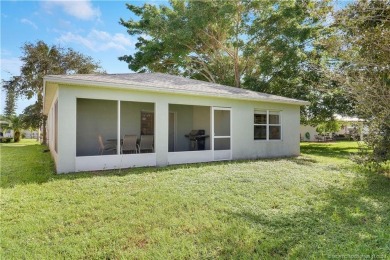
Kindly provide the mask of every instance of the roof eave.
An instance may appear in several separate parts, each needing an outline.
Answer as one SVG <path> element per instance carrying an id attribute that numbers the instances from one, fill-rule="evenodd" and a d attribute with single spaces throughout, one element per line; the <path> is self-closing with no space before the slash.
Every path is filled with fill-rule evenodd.
<path id="1" fill-rule="evenodd" d="M 45 109 L 46 101 L 45 103 L 46 89 L 46 77 L 44 77 L 43 80 L 43 102 L 42 111 L 43 115 L 47 115 L 48 113 L 47 109 Z"/>
<path id="2" fill-rule="evenodd" d="M 240 100 L 263 101 L 263 102 L 276 103 L 289 104 L 302 106 L 311 104 L 310 102 L 301 100 L 289 99 L 291 100 L 285 100 L 262 98 L 255 98 L 229 95 L 217 94 L 206 92 L 193 91 L 173 89 L 169 89 L 158 87 L 141 84 L 137 85 L 133 84 L 120 83 L 115 83 L 99 81 L 88 80 L 72 79 L 67 79 L 50 76 L 45 76 L 44 81 L 45 87 L 47 82 L 51 82 L 57 84 L 61 84 L 82 85 L 94 87 L 100 87 L 120 89 L 129 89 L 143 91 L 164 93 L 175 94 L 187 94 L 208 97 L 216 97 Z"/>

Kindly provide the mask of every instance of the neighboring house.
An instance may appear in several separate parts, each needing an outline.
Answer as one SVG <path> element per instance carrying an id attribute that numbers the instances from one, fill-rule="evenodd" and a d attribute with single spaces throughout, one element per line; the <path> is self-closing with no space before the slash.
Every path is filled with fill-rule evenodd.
<path id="1" fill-rule="evenodd" d="M 30 139 L 38 139 L 39 135 L 39 132 L 36 130 L 30 131 L 32 130 L 22 130 L 22 132 L 23 138 Z"/>
<path id="2" fill-rule="evenodd" d="M 9 138 L 13 138 L 13 130 L 9 129 L 8 128 L 10 124 L 8 121 L 0 121 L 0 132 L 1 137 Z"/>
<path id="3" fill-rule="evenodd" d="M 191 163 L 238 159 L 251 159 L 267 157 L 299 156 L 299 132 L 300 106 L 309 104 L 308 102 L 195 80 L 158 73 L 133 74 L 69 75 L 49 75 L 44 78 L 44 114 L 48 116 L 47 129 L 49 147 L 55 161 L 57 173 L 149 166 L 163 166 L 173 164 Z M 122 140 L 125 135 L 136 136 L 138 148 L 131 154 L 123 154 L 121 149 L 115 149 L 122 146 Z M 146 145 L 146 139 L 153 142 L 153 147 L 141 148 Z M 199 141 L 191 141 L 191 134 L 198 134 Z M 203 130 L 196 133 L 191 130 Z"/>
<path id="4" fill-rule="evenodd" d="M 300 135 L 301 141 L 316 141 L 315 136 L 319 134 L 318 133 L 316 130 L 316 127 L 315 127 L 308 125 L 300 125 Z"/>
<path id="5" fill-rule="evenodd" d="M 8 129 L 8 128 L 10 124 L 8 121 L 0 121 L 0 133 L 2 133 L 2 137 L 11 138 L 13 138 L 14 131 L 12 129 Z M 29 139 L 38 138 L 38 131 L 34 130 L 35 131 L 26 130 L 22 130 L 21 133 L 23 137 Z M 4 128 L 6 129 L 3 129 Z"/>
<path id="6" fill-rule="evenodd" d="M 359 139 L 362 140 L 364 139 L 364 134 L 365 136 L 368 132 L 368 127 L 364 124 L 364 120 L 361 119 L 357 117 L 352 117 L 337 115 L 335 115 L 335 119 L 341 123 L 341 129 L 336 134 L 348 135 L 359 136 Z"/>
<path id="7" fill-rule="evenodd" d="M 358 136 L 359 140 L 363 140 L 363 136 L 368 132 L 367 126 L 364 126 L 364 121 L 356 117 L 350 117 L 338 115 L 337 114 L 333 117 L 340 123 L 341 127 L 340 130 L 334 134 L 337 136 Z M 308 125 L 300 125 L 300 131 L 301 141 L 317 141 L 314 137 L 320 134 L 316 130 L 317 127 L 315 127 Z"/>

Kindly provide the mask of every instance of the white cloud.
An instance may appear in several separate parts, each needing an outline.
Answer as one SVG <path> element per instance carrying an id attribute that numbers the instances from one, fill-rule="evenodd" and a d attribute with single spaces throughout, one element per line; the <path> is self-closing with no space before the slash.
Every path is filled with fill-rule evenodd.
<path id="1" fill-rule="evenodd" d="M 99 19 L 99 18 L 101 14 L 100 10 L 98 8 L 94 8 L 89 0 L 69 0 L 67 1 L 47 1 L 43 3 L 44 8 L 45 8 L 48 13 L 52 13 L 51 9 L 55 7 L 59 7 L 63 9 L 64 12 L 79 19 L 84 20 L 92 20 L 96 18 Z"/>
<path id="2" fill-rule="evenodd" d="M 25 18 L 24 18 L 20 20 L 21 23 L 26 24 L 31 26 L 35 29 L 37 30 L 38 29 L 37 25 L 33 22 Z"/>
<path id="3" fill-rule="evenodd" d="M 68 32 L 60 36 L 57 40 L 63 43 L 75 43 L 83 45 L 89 49 L 93 51 L 105 51 L 110 49 L 119 50 L 123 51 L 127 49 L 127 47 L 132 47 L 133 43 L 129 37 L 122 33 L 118 33 L 111 35 L 110 33 L 103 31 L 99 31 L 94 29 L 90 32 L 85 36 L 84 36 L 70 32 Z"/>

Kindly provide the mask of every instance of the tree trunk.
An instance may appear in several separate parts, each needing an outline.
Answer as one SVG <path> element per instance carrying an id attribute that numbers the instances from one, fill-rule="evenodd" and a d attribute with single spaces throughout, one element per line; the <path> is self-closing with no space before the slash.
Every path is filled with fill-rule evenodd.
<path id="1" fill-rule="evenodd" d="M 14 142 L 19 142 L 20 140 L 20 132 L 19 131 L 15 131 L 14 134 Z"/>
<path id="2" fill-rule="evenodd" d="M 241 84 L 240 79 L 240 74 L 239 67 L 238 56 L 237 59 L 235 62 L 234 70 L 235 74 L 235 87 L 239 88 L 241 87 L 240 82 Z"/>
<path id="3" fill-rule="evenodd" d="M 46 118 L 43 119 L 42 128 L 42 143 L 40 144 L 44 145 L 47 145 L 47 140 L 46 125 Z"/>

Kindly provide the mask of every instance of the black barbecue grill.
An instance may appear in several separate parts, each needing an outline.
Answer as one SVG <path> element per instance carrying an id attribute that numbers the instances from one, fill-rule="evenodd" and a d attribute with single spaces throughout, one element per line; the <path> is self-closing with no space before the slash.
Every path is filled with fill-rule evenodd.
<path id="1" fill-rule="evenodd" d="M 184 136 L 187 137 L 188 137 L 190 141 L 190 150 L 194 151 L 195 150 L 205 150 L 205 141 L 209 136 L 210 135 L 205 135 L 205 130 L 193 130 L 188 134 Z"/>

